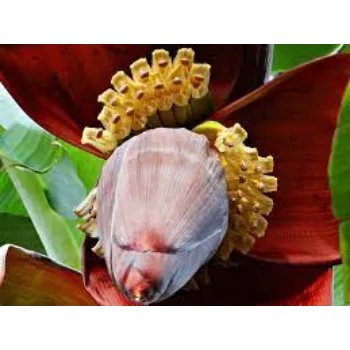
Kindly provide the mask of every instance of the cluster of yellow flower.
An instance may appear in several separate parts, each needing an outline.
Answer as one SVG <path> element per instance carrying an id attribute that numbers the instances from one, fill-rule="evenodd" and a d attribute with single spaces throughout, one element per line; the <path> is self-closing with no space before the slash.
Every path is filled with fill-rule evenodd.
<path id="1" fill-rule="evenodd" d="M 82 144 L 89 144 L 104 153 L 110 153 L 133 132 L 138 132 L 148 127 L 167 126 L 171 127 L 184 125 L 191 112 L 187 110 L 190 106 L 189 101 L 193 99 L 201 99 L 207 95 L 210 76 L 210 64 L 194 64 L 194 50 L 185 48 L 178 50 L 173 62 L 168 51 L 161 49 L 152 52 L 152 67 L 144 57 L 130 65 L 132 79 L 123 71 L 117 72 L 112 78 L 111 83 L 115 89 L 109 89 L 98 97 L 98 101 L 103 103 L 104 107 L 98 117 L 104 128 L 85 128 L 82 139 Z"/>
<path id="2" fill-rule="evenodd" d="M 215 142 L 215 146 L 219 152 L 222 164 L 225 170 L 228 190 L 228 194 L 230 199 L 230 221 L 229 228 L 218 254 L 221 259 L 227 260 L 231 252 L 236 249 L 243 253 L 247 253 L 253 246 L 256 238 L 264 236 L 267 226 L 267 222 L 263 215 L 269 215 L 273 208 L 273 200 L 262 193 L 272 192 L 277 190 L 277 178 L 272 176 L 264 175 L 273 171 L 274 162 L 272 156 L 264 157 L 260 157 L 256 148 L 247 147 L 243 143 L 247 137 L 246 131 L 237 123 L 232 127 L 227 129 L 223 128 L 217 135 Z"/>

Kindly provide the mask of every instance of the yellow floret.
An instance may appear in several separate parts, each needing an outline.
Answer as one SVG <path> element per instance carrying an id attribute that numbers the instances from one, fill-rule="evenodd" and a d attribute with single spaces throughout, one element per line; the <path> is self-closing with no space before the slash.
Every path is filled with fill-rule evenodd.
<path id="1" fill-rule="evenodd" d="M 230 222 L 228 231 L 218 252 L 218 256 L 223 260 L 227 260 L 234 248 L 245 254 L 251 250 L 254 244 L 256 239 L 264 236 L 267 226 L 267 221 L 263 215 L 269 215 L 273 208 L 273 200 L 263 193 L 273 192 L 277 190 L 277 178 L 266 174 L 273 171 L 273 160 L 272 156 L 264 157 L 260 157 L 256 148 L 251 148 L 244 145 L 244 142 L 247 138 L 247 133 L 238 123 L 230 128 L 225 128 L 221 124 L 214 122 L 206 122 L 194 129 L 194 131 L 205 134 L 211 142 L 212 146 L 218 150 L 221 162 L 224 168 L 226 177 L 228 191 L 228 195 L 230 199 L 229 209 L 230 213 Z"/>
<path id="2" fill-rule="evenodd" d="M 148 127 L 162 126 L 183 126 L 186 121 L 191 122 L 192 110 L 191 99 L 199 100 L 207 95 L 210 76 L 210 66 L 206 64 L 194 64 L 194 50 L 187 48 L 179 49 L 173 62 L 168 51 L 161 49 L 155 50 L 152 54 L 152 65 L 150 65 L 145 58 L 141 58 L 130 65 L 132 78 L 122 71 L 118 71 L 111 79 L 111 83 L 114 89 L 108 89 L 98 97 L 98 101 L 105 105 L 98 117 L 106 131 L 101 138 L 95 137 L 100 129 L 96 129 L 93 133 L 91 128 L 84 134 L 82 142 L 87 143 L 101 151 L 110 153 L 115 147 L 133 132 L 137 133 Z M 204 101 L 203 105 L 207 107 L 208 101 Z"/>

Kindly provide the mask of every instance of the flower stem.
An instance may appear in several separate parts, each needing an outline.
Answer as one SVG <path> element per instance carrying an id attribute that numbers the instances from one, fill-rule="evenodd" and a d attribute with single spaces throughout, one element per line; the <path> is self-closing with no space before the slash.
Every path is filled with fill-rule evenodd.
<path id="1" fill-rule="evenodd" d="M 48 202 L 40 179 L 38 175 L 28 170 L 15 167 L 12 161 L 4 157 L 0 157 L 2 162 L 26 208 L 47 253 L 50 258 L 58 262 L 77 269 L 80 267 L 80 250 L 73 236 L 71 231 L 63 218 L 52 209 Z"/>

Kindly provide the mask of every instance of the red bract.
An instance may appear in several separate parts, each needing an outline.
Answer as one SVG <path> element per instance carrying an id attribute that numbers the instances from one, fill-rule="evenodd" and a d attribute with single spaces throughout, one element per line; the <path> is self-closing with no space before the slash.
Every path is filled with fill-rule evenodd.
<path id="1" fill-rule="evenodd" d="M 97 124 L 96 118 L 101 107 L 97 104 L 97 96 L 103 92 L 109 86 L 112 75 L 119 70 L 128 71 L 129 64 L 141 57 L 149 57 L 152 51 L 157 47 L 164 47 L 174 54 L 178 48 L 185 45 L 10 45 L 0 45 L 0 79 L 16 100 L 29 116 L 51 133 L 77 146 L 100 156 L 105 157 L 93 148 L 80 143 L 83 127 Z M 267 45 L 192 45 L 196 52 L 196 58 L 198 62 L 206 62 L 212 65 L 211 90 L 219 107 L 233 98 L 238 98 L 260 85 L 264 80 L 269 58 L 269 50 Z"/>
<path id="2" fill-rule="evenodd" d="M 0 305 L 97 305 L 96 301 L 89 295 L 84 288 L 79 275 L 77 272 L 57 264 L 40 255 L 15 246 L 5 245 L 0 248 Z"/>
<path id="3" fill-rule="evenodd" d="M 332 272 L 329 268 L 324 270 L 314 267 L 289 267 L 263 262 L 253 265 L 250 260 L 241 262 L 239 266 L 228 268 L 212 267 L 210 271 L 213 277 L 211 282 L 213 286 L 209 286 L 201 292 L 195 291 L 180 291 L 169 299 L 162 303 L 162 305 L 209 305 L 213 306 L 218 305 L 239 305 L 244 306 L 265 305 L 298 306 L 331 305 L 332 301 Z"/>
<path id="4" fill-rule="evenodd" d="M 266 237 L 259 239 L 251 255 L 254 259 L 241 257 L 233 260 L 239 265 L 227 268 L 210 265 L 212 284 L 194 292 L 181 292 L 162 303 L 172 305 L 223 305 L 326 305 L 331 303 L 331 270 L 329 266 L 340 261 L 336 220 L 332 214 L 327 172 L 333 136 L 343 93 L 350 76 L 350 55 L 337 55 L 315 61 L 290 71 L 216 112 L 212 118 L 230 125 L 238 121 L 248 132 L 251 145 L 258 148 L 261 153 L 274 155 L 279 182 L 279 190 L 274 196 L 275 208 L 270 217 Z M 0 50 L 0 79 L 28 114 L 46 129 L 64 140 L 97 154 L 98 152 L 80 144 L 82 129 L 95 124 L 99 107 L 95 101 L 98 94 L 107 88 L 111 77 L 115 71 L 126 68 L 134 60 L 151 52 L 154 46 L 130 45 L 24 46 L 3 46 Z M 235 99 L 252 90 L 262 83 L 265 75 L 268 51 L 264 45 L 203 45 L 195 47 L 197 60 L 212 64 L 212 78 L 211 89 L 219 107 L 223 106 L 228 97 Z M 103 261 L 96 258 L 91 251 L 91 243 L 88 239 L 84 247 L 84 280 L 87 289 L 101 305 L 119 305 L 130 304 L 114 287 Z"/>
<path id="5" fill-rule="evenodd" d="M 264 154 L 273 154 L 276 164 L 274 175 L 279 179 L 279 189 L 273 197 L 276 205 L 269 219 L 269 227 L 265 237 L 256 244 L 253 255 L 268 260 L 304 264 L 326 264 L 340 262 L 338 242 L 338 224 L 332 213 L 330 192 L 328 186 L 328 163 L 330 156 L 333 137 L 344 91 L 350 75 L 350 55 L 337 55 L 312 62 L 284 74 L 263 87 L 218 111 L 212 118 L 231 124 L 238 121 L 248 131 L 252 143 Z"/>

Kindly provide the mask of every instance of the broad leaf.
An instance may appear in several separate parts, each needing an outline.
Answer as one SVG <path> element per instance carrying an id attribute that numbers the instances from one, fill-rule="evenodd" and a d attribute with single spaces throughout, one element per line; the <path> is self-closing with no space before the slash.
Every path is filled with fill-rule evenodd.
<path id="1" fill-rule="evenodd" d="M 52 209 L 48 202 L 40 179 L 38 175 L 28 170 L 14 167 L 12 162 L 6 158 L 2 158 L 3 164 L 19 194 L 35 227 L 49 257 L 57 261 L 78 269 L 80 262 L 80 253 L 79 246 L 73 232 L 69 228 L 63 218 Z"/>
<path id="2" fill-rule="evenodd" d="M 0 215 L 0 246 L 8 243 L 16 245 L 38 252 L 45 254 L 45 250 L 31 221 L 29 218 L 9 215 Z"/>
<path id="3" fill-rule="evenodd" d="M 349 305 L 349 304 L 345 302 L 344 298 L 343 277 L 343 265 L 339 265 L 334 267 L 333 272 L 334 275 L 333 280 L 333 305 L 338 306 L 340 306 Z"/>
<path id="4" fill-rule="evenodd" d="M 342 258 L 342 268 L 344 295 L 344 299 L 346 303 L 350 303 L 350 220 L 348 219 L 340 223 L 340 242 Z"/>
<path id="5" fill-rule="evenodd" d="M 12 182 L 4 168 L 0 168 L 0 214 L 6 213 L 14 215 L 27 216 L 27 212 Z"/>
<path id="6" fill-rule="evenodd" d="M 63 148 L 56 140 L 53 136 L 49 134 L 27 117 L 21 109 L 3 87 L 0 90 L 0 125 L 2 122 L 7 129 L 0 138 L 0 152 L 15 163 L 31 169 L 35 171 L 44 173 L 42 176 L 46 189 L 48 199 L 53 209 L 63 216 L 70 219 L 76 219 L 73 210 L 83 199 L 87 192 L 77 173 L 68 153 Z M 74 160 L 81 168 L 81 173 L 88 182 L 96 181 L 99 172 L 101 167 L 95 167 L 96 163 L 103 164 L 102 160 L 94 161 L 93 157 L 72 147 L 68 151 L 74 155 Z M 6 197 L 7 201 L 11 201 L 12 206 L 9 209 L 7 203 L 0 204 L 0 212 L 7 212 L 13 214 L 26 214 L 19 204 L 15 206 L 12 202 L 14 201 L 18 204 L 18 198 L 12 190 L 14 186 L 10 186 L 10 193 L 0 195 Z M 8 183 L 8 178 L 4 174 L 5 178 L 2 182 Z"/>
<path id="7" fill-rule="evenodd" d="M 104 164 L 104 160 L 76 147 L 66 143 L 63 144 L 68 153 L 70 158 L 73 163 L 79 177 L 84 184 L 86 189 L 89 191 L 95 186 L 100 175 L 102 168 Z"/>
<path id="8" fill-rule="evenodd" d="M 22 111 L 14 100 L 4 86 L 0 82 L 0 126 L 5 129 L 7 129 L 19 122 L 23 124 L 34 124 L 30 118 Z"/>
<path id="9" fill-rule="evenodd" d="M 319 57 L 329 55 L 335 52 L 343 46 L 339 44 L 285 44 L 275 44 L 274 47 L 272 70 L 273 74 L 291 69 L 292 68 L 303 63 Z"/>
<path id="10" fill-rule="evenodd" d="M 85 236 L 85 235 L 82 231 L 77 229 L 77 225 L 82 221 L 77 219 L 75 220 L 64 219 L 66 225 L 70 231 L 74 240 L 79 248 L 79 258 L 81 254 L 81 253 L 80 249 L 82 245 L 83 240 Z"/>
<path id="11" fill-rule="evenodd" d="M 7 158 L 11 159 L 15 167 L 26 167 L 35 171 L 43 172 L 41 176 L 45 185 L 48 199 L 52 207 L 56 212 L 65 217 L 71 219 L 75 219 L 74 209 L 83 199 L 87 192 L 84 185 L 81 181 L 77 174 L 74 166 L 67 153 L 60 145 L 52 147 L 53 137 L 45 132 L 40 131 L 40 127 L 17 124 L 6 131 L 0 139 L 0 150 Z M 5 203 L 0 204 L 0 211 L 15 214 L 25 215 L 22 209 L 13 190 L 13 186 L 9 186 L 10 193 L 0 193 L 0 196 L 4 196 L 7 200 L 13 202 L 11 208 Z M 3 182 L 8 183 L 8 178 L 6 174 L 3 174 L 0 184 Z M 38 144 L 31 150 L 29 146 L 32 144 Z M 6 208 L 2 209 L 3 205 Z"/>
<path id="12" fill-rule="evenodd" d="M 26 116 L 22 110 L 3 88 L 0 92 L 0 122 L 8 129 L 0 136 L 0 151 L 7 157 L 2 159 L 6 164 L 6 171 L 0 179 L 0 187 L 6 192 L 0 194 L 2 201 L 0 205 L 0 212 L 22 215 L 27 214 L 21 202 L 22 200 L 50 257 L 74 267 L 79 267 L 79 248 L 82 238 L 82 233 L 75 228 L 76 222 L 73 212 L 74 207 L 82 200 L 86 193 L 84 186 L 77 174 L 74 166 L 70 160 L 67 152 L 60 145 L 52 144 L 56 139 L 42 129 Z M 46 173 L 40 176 L 24 169 L 22 166 Z M 58 213 L 68 217 L 71 221 L 65 221 Z M 12 182 L 8 181 L 10 175 Z M 18 190 L 21 199 L 17 194 Z"/>
<path id="13" fill-rule="evenodd" d="M 67 152 L 65 151 L 59 162 L 48 172 L 41 175 L 46 187 L 47 192 L 46 192 L 48 200 L 54 210 L 65 218 L 76 219 L 76 215 L 74 214 L 74 210 L 81 202 L 87 194 L 84 184 L 81 181 L 77 174 L 74 166 Z"/>
<path id="14" fill-rule="evenodd" d="M 85 290 L 81 280 L 80 274 L 64 266 L 56 264 L 44 256 L 30 252 L 14 246 L 7 245 L 0 248 L 0 305 L 35 305 L 39 306 L 44 305 L 98 305 Z"/>
<path id="15" fill-rule="evenodd" d="M 57 161 L 62 151 L 60 145 L 55 142 L 55 138 L 44 130 L 30 119 L 25 114 L 1 84 L 0 87 L 0 125 L 7 130 L 0 135 L 0 154 L 4 155 L 17 163 L 40 172 L 48 169 Z"/>
<path id="16" fill-rule="evenodd" d="M 55 142 L 55 138 L 33 123 L 29 125 L 18 124 L 14 124 L 0 136 L 0 153 L 10 159 L 22 166 L 24 166 L 38 172 L 44 172 L 48 170 L 57 162 L 61 155 L 62 151 L 62 147 L 59 143 Z"/>
<path id="17" fill-rule="evenodd" d="M 345 44 L 341 51 L 343 53 L 350 53 L 350 44 Z"/>
<path id="18" fill-rule="evenodd" d="M 335 216 L 341 221 L 340 226 L 340 239 L 343 263 L 343 276 L 345 292 L 345 301 L 350 303 L 350 86 L 349 84 L 344 99 L 337 129 L 334 136 L 333 147 L 329 169 L 329 173 L 330 185 L 332 194 L 333 208 Z"/>

